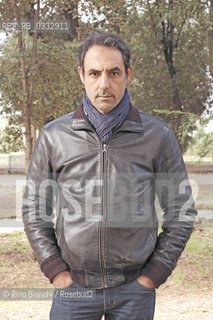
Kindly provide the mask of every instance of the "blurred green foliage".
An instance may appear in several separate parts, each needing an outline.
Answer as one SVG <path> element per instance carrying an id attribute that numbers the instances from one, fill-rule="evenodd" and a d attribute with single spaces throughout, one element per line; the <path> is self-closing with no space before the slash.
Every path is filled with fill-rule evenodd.
<path id="1" fill-rule="evenodd" d="M 34 76 L 34 84 L 33 101 L 31 113 L 31 122 L 39 131 L 45 123 L 75 109 L 81 101 L 84 89 L 79 79 L 77 68 L 76 50 L 82 39 L 92 31 L 106 31 L 118 34 L 129 44 L 132 54 L 132 61 L 134 69 L 134 78 L 129 86 L 132 102 L 139 109 L 159 117 L 170 125 L 174 130 L 183 150 L 185 150 L 191 138 L 191 133 L 195 127 L 194 122 L 204 111 L 212 106 L 212 76 L 208 73 L 209 61 L 209 33 L 212 29 L 211 13 L 212 1 L 202 0 L 179 1 L 175 0 L 168 1 L 164 0 L 153 1 L 131 0 L 98 0 L 89 1 L 71 0 L 41 0 L 40 18 L 51 20 L 70 20 L 72 24 L 72 30 L 68 33 L 52 33 L 38 32 L 36 64 L 32 69 L 32 60 L 33 34 L 29 32 L 23 34 L 24 52 L 24 58 L 27 70 L 27 77 Z M 24 98 L 22 89 L 23 83 L 20 62 L 20 55 L 17 45 L 17 34 L 9 33 L 7 39 L 0 48 L 0 90 L 1 94 L 0 103 L 4 114 L 10 116 L 17 112 L 23 113 Z M 35 2 L 31 0 L 16 0 L 19 7 L 21 18 L 30 20 L 35 8 Z M 0 16 L 1 20 L 13 19 L 13 13 L 7 4 L 6 0 L 0 2 Z"/>

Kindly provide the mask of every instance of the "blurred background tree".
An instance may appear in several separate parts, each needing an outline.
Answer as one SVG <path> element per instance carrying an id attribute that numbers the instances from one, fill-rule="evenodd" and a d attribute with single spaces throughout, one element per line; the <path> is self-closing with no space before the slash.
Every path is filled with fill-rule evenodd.
<path id="1" fill-rule="evenodd" d="M 213 0 L 210 0 L 210 4 L 209 17 L 209 29 L 208 33 L 209 43 L 209 66 L 211 75 L 213 76 Z"/>
<path id="2" fill-rule="evenodd" d="M 32 126 L 40 130 L 45 123 L 75 109 L 82 99 L 83 88 L 78 77 L 77 68 L 76 49 L 80 42 L 85 36 L 93 31 L 103 31 L 117 33 L 129 44 L 132 54 L 132 61 L 134 69 L 134 77 L 129 87 L 133 104 L 139 109 L 154 115 L 167 122 L 173 129 L 183 150 L 185 150 L 197 125 L 197 120 L 205 110 L 211 110 L 212 104 L 212 76 L 208 70 L 212 70 L 212 32 L 213 28 L 212 19 L 213 0 L 155 0 L 116 0 L 112 1 L 100 0 L 89 1 L 71 0 L 40 0 L 38 5 L 38 1 L 18 0 L 10 0 L 10 8 L 7 0 L 2 0 L 0 4 L 0 20 L 15 19 L 13 7 L 15 2 L 22 20 L 32 20 L 36 18 L 36 12 L 39 6 L 39 19 L 51 21 L 62 21 L 69 20 L 72 26 L 70 31 L 65 33 L 56 33 L 38 32 L 35 40 L 35 33 L 22 33 L 22 49 L 20 53 L 20 35 L 10 33 L 1 47 L 0 64 L 0 77 L 1 104 L 4 114 L 12 115 L 15 111 L 20 112 L 26 135 L 26 126 L 30 136 L 30 140 L 33 146 Z M 28 91 L 31 87 L 31 104 L 26 108 L 26 95 L 23 84 L 25 78 Z M 31 130 L 25 125 L 26 113 L 29 117 Z M 22 59 L 25 64 L 25 74 L 22 69 Z M 28 159 L 31 152 L 31 146 L 26 154 Z"/>
<path id="3" fill-rule="evenodd" d="M 198 161 L 200 161 L 200 160 L 208 155 L 210 156 L 212 161 L 213 161 L 213 132 L 209 132 L 208 127 L 210 121 L 213 121 L 213 116 L 202 119 L 202 117 L 199 121 L 199 127 L 195 134 L 194 135 L 190 148 L 194 154 L 198 156 Z"/>
<path id="4" fill-rule="evenodd" d="M 18 152 L 24 150 L 23 136 L 23 132 L 22 125 L 20 117 L 16 114 L 12 115 L 14 116 L 8 117 L 8 124 L 3 128 L 5 129 L 0 129 L 0 152 L 7 152 L 5 153 L 14 152 Z"/>

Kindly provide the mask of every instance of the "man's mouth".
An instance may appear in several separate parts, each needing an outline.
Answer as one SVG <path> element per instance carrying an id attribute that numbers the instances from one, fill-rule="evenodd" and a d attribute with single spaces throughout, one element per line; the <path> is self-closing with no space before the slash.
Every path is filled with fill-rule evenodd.
<path id="1" fill-rule="evenodd" d="M 111 94 L 110 96 L 98 96 L 98 98 L 107 99 L 112 98 Z"/>

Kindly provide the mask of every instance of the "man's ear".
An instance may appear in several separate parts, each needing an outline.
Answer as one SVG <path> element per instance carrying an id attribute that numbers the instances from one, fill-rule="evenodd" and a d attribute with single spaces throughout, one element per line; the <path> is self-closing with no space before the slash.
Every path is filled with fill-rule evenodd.
<path id="1" fill-rule="evenodd" d="M 129 84 L 131 82 L 133 74 L 133 68 L 134 67 L 130 66 L 127 71 L 127 84 Z"/>
<path id="2" fill-rule="evenodd" d="M 82 83 L 84 84 L 84 75 L 82 70 L 80 66 L 78 68 L 78 72 Z"/>

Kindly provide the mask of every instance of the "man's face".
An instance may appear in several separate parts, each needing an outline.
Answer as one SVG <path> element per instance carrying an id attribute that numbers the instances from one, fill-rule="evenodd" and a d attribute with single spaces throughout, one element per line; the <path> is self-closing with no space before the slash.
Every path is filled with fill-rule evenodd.
<path id="1" fill-rule="evenodd" d="M 125 71 L 125 67 L 123 57 L 121 53 L 118 49 L 104 46 L 95 45 L 90 48 L 87 52 L 85 56 L 84 63 L 84 68 L 85 72 L 84 75 L 81 68 L 78 69 L 81 80 L 84 83 L 86 92 L 88 97 L 96 109 L 102 114 L 106 113 L 113 109 L 119 102 L 123 96 L 125 91 L 126 86 L 131 80 L 133 70 L 131 66 L 128 70 L 128 76 Z"/>

